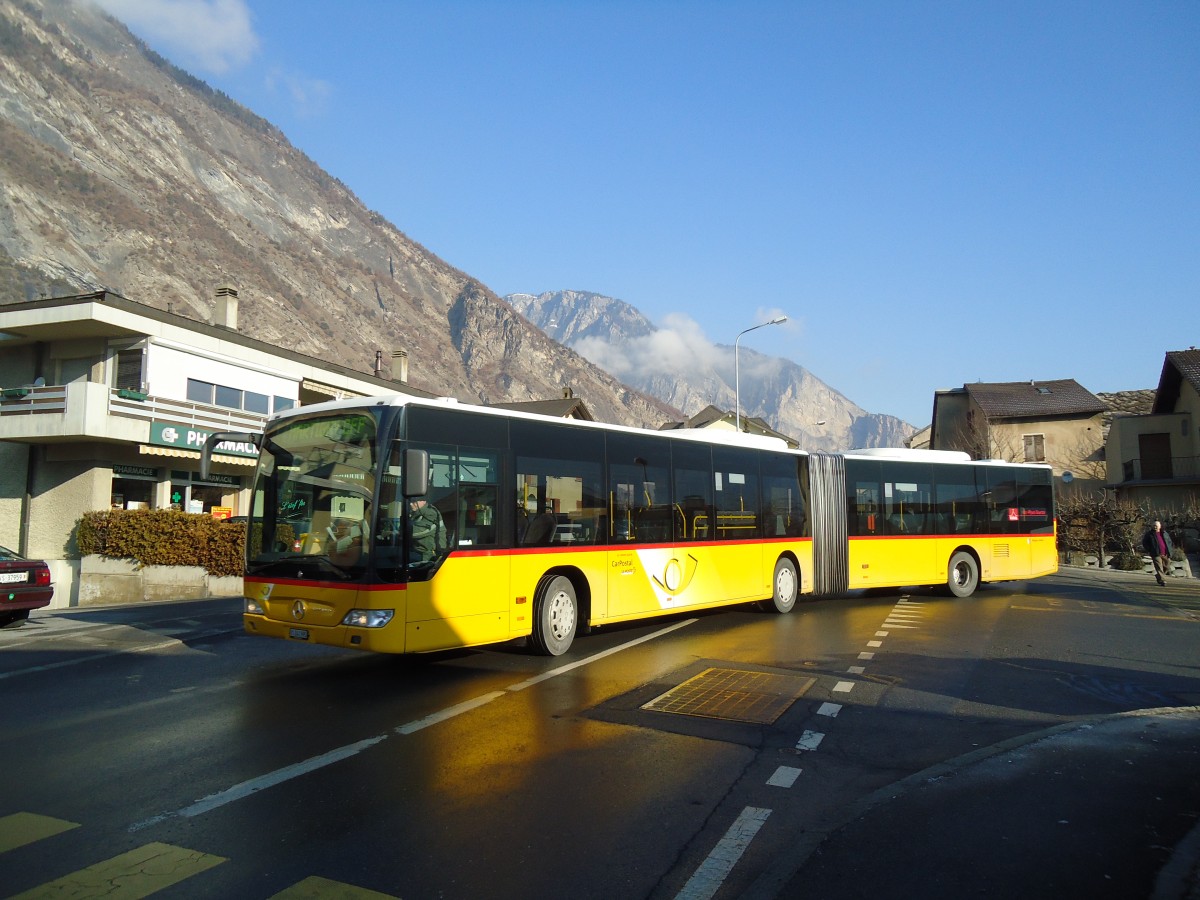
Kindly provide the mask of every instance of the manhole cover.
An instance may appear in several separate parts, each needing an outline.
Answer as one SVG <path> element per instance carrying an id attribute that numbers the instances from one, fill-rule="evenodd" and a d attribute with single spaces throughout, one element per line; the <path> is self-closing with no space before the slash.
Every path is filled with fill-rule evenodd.
<path id="1" fill-rule="evenodd" d="M 705 670 L 642 706 L 644 710 L 762 724 L 771 724 L 799 697 L 815 683 L 816 678 L 712 667 Z"/>

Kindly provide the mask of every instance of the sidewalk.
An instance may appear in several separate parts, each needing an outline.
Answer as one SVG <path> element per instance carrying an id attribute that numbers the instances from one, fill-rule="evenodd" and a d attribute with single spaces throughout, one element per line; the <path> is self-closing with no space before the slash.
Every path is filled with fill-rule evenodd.
<path id="1" fill-rule="evenodd" d="M 1200 900 L 1200 706 L 1135 711 L 1064 724 L 982 749 L 924 770 L 876 792 L 852 808 L 827 833 L 802 835 L 793 856 L 758 884 L 758 895 L 798 900 L 993 897 L 1029 900 L 1076 898 L 1126 900 Z M 1200 662 L 1200 579 L 1172 578 L 1164 588 L 1144 574 L 1071 567 L 1052 577 L 1097 583 L 1142 602 L 1148 600 L 1196 621 L 1197 662 Z"/>

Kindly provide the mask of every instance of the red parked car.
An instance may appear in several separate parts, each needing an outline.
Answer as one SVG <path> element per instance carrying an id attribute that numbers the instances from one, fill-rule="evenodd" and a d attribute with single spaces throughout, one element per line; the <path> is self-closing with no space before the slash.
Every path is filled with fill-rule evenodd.
<path id="1" fill-rule="evenodd" d="M 26 621 L 31 609 L 49 606 L 53 595 L 53 587 L 49 568 L 44 561 L 25 559 L 9 549 L 0 546 L 0 628 Z"/>

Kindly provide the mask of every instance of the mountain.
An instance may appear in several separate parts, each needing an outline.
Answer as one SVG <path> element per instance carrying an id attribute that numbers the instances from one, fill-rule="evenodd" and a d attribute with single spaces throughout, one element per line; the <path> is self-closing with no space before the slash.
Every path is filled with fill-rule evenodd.
<path id="1" fill-rule="evenodd" d="M 736 378 L 733 346 L 711 344 L 693 322 L 683 317 L 672 318 L 660 329 L 628 303 L 598 294 L 578 291 L 559 291 L 536 294 L 511 294 L 504 298 L 518 311 L 554 339 L 570 347 L 630 385 L 692 416 L 709 405 L 732 411 L 739 396 L 742 415 L 761 418 L 777 431 L 797 439 L 806 450 L 834 450 L 901 445 L 916 429 L 893 416 L 868 413 L 802 367 L 790 361 L 739 348 Z"/>
<path id="2" fill-rule="evenodd" d="M 632 389 L 578 354 L 554 342 L 479 282 L 426 250 L 360 201 L 349 189 L 296 149 L 276 127 L 157 55 L 114 19 L 83 0 L 8 0 L 0 6 L 0 303 L 108 289 L 145 304 L 203 321 L 212 321 L 218 285 L 237 287 L 243 330 L 266 342 L 370 372 L 377 351 L 407 350 L 412 386 L 477 402 L 506 402 L 558 398 L 570 389 L 603 421 L 653 427 L 681 415 L 668 404 Z"/>

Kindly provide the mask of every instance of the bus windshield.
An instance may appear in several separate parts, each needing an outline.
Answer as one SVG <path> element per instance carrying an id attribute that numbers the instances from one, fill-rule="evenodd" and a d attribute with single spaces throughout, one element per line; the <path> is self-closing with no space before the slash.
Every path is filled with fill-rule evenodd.
<path id="1" fill-rule="evenodd" d="M 278 428 L 266 434 L 261 449 L 247 537 L 247 573 L 346 580 L 361 578 L 368 564 L 375 480 L 377 422 L 371 414 L 360 410 L 283 422 Z"/>

